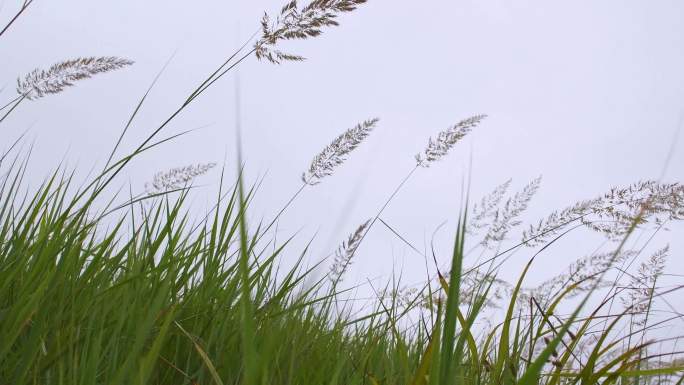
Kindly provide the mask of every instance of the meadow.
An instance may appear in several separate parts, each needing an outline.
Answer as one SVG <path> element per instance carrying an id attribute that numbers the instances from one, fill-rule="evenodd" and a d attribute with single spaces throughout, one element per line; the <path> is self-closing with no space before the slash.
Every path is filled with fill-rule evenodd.
<path id="1" fill-rule="evenodd" d="M 374 118 L 362 121 L 330 140 L 302 174 L 301 187 L 266 221 L 253 222 L 248 214 L 260 183 L 252 182 L 239 147 L 236 152 L 237 179 L 222 178 L 212 209 L 200 216 L 188 207 L 195 180 L 208 172 L 228 173 L 215 163 L 194 164 L 157 173 L 143 194 L 129 194 L 122 179 L 133 160 L 170 142 L 183 139 L 183 133 L 168 135 L 165 129 L 250 57 L 273 65 L 305 59 L 280 47 L 286 41 L 314 39 L 338 22 L 338 17 L 362 7 L 367 0 L 314 0 L 303 5 L 291 0 L 275 15 L 264 14 L 259 32 L 199 82 L 166 118 L 132 149 L 122 145 L 157 79 L 140 98 L 100 169 L 84 181 L 62 164 L 38 186 L 28 185 L 31 149 L 22 136 L 5 140 L 0 162 L 0 384 L 490 384 L 684 384 L 684 350 L 680 341 L 683 316 L 667 299 L 680 295 L 684 285 L 661 285 L 670 251 L 666 245 L 647 255 L 631 241 L 637 231 L 656 231 L 684 218 L 684 185 L 656 180 L 637 181 L 564 207 L 525 227 L 520 219 L 542 182 L 536 178 L 515 193 L 507 180 L 483 197 L 470 197 L 465 186 L 451 250 L 447 256 L 426 253 L 402 238 L 437 272 L 418 287 L 405 287 L 400 279 L 389 280 L 360 311 L 348 299 L 354 289 L 344 279 L 369 231 L 384 224 L 381 215 L 416 172 L 438 165 L 462 140 L 487 122 L 487 115 L 464 117 L 425 141 L 425 149 L 415 156 L 415 166 L 398 183 L 384 203 L 350 234 L 339 234 L 341 244 L 328 259 L 310 262 L 306 248 L 297 250 L 289 239 L 275 238 L 273 228 L 305 190 L 331 179 L 380 122 Z M 73 58 L 19 76 L 15 91 L 0 108 L 0 129 L 16 114 L 30 113 L 32 100 L 51 98 L 99 75 L 117 76 L 119 71 L 135 64 L 130 58 L 112 57 Z M 611 250 L 579 257 L 561 274 L 533 287 L 526 285 L 527 273 L 538 255 L 577 228 L 602 236 Z M 497 276 L 512 254 L 520 249 L 532 256 L 515 283 Z M 28 0 L 0 32 L 0 40 L 25 14 L 34 0 Z M 317 279 L 311 273 L 323 265 L 328 273 Z M 520 230 L 520 240 L 501 246 Z M 451 261 L 445 270 L 436 262 L 445 258 Z M 474 253 L 481 255 L 474 263 L 465 257 Z M 669 310 L 654 311 L 655 301 Z"/>

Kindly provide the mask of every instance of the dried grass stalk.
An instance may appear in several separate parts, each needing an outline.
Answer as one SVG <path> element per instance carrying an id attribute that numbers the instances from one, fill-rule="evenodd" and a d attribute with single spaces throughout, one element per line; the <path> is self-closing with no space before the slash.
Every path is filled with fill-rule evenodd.
<path id="1" fill-rule="evenodd" d="M 208 163 L 204 164 L 198 164 L 175 168 L 173 168 L 164 172 L 158 172 L 154 177 L 151 183 L 146 184 L 146 189 L 149 194 L 160 193 L 175 190 L 182 188 L 192 181 L 196 177 L 206 174 L 211 169 L 216 166 L 216 163 Z"/>
<path id="2" fill-rule="evenodd" d="M 335 168 L 341 164 L 346 160 L 346 156 L 352 151 L 368 136 L 379 120 L 375 118 L 363 122 L 348 130 L 339 136 L 323 149 L 323 151 L 314 157 L 307 171 L 303 173 L 302 180 L 309 185 L 314 185 L 320 183 L 321 179 L 332 174 Z"/>
<path id="3" fill-rule="evenodd" d="M 463 120 L 439 133 L 436 139 L 430 138 L 426 149 L 422 152 L 416 155 L 417 165 L 423 167 L 429 167 L 431 163 L 439 160 L 446 155 L 453 146 L 463 138 L 487 116 L 485 115 L 476 115 L 467 119 Z"/>
<path id="4" fill-rule="evenodd" d="M 328 277 L 331 283 L 335 284 L 341 281 L 347 269 L 352 262 L 352 258 L 361 242 L 366 230 L 373 219 L 369 219 L 358 227 L 349 237 L 346 241 L 343 242 L 335 252 L 335 256 L 333 264 L 331 265 Z"/>
<path id="5" fill-rule="evenodd" d="M 265 13 L 261 21 L 262 31 L 262 36 L 255 44 L 254 48 L 256 57 L 260 60 L 264 59 L 274 64 L 279 64 L 284 61 L 299 61 L 304 60 L 302 56 L 285 53 L 275 48 L 280 41 L 305 39 L 321 35 L 323 27 L 338 26 L 336 19 L 340 14 L 352 11 L 368 0 L 314 0 L 306 6 L 299 8 L 296 0 L 292 0 L 285 5 L 278 16 L 273 20 Z"/>
<path id="6" fill-rule="evenodd" d="M 32 71 L 22 78 L 17 78 L 17 92 L 23 97 L 30 100 L 37 99 L 49 94 L 55 94 L 61 92 L 67 87 L 73 86 L 74 82 L 92 77 L 97 74 L 113 71 L 133 64 L 134 62 L 127 59 L 112 56 L 110 57 L 91 57 L 74 59 L 55 64 L 46 70 L 36 69 Z"/>

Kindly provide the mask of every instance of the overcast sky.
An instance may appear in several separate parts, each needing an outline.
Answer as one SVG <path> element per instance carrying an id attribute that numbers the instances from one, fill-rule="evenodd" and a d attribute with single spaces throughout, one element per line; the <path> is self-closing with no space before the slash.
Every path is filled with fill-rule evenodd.
<path id="1" fill-rule="evenodd" d="M 571 2 L 482 0 L 430 1 L 370 0 L 368 4 L 340 19 L 341 27 L 326 30 L 322 37 L 286 46 L 309 60 L 276 66 L 248 59 L 239 68 L 239 91 L 233 75 L 220 81 L 167 129 L 166 134 L 203 127 L 138 159 L 119 183 L 130 184 L 139 192 L 156 171 L 193 163 L 217 161 L 233 171 L 236 160 L 236 93 L 240 97 L 243 144 L 248 175 L 253 179 L 266 175 L 251 217 L 269 219 L 300 186 L 300 176 L 314 155 L 335 136 L 365 118 L 380 117 L 378 129 L 331 178 L 303 192 L 279 224 L 279 237 L 299 232 L 300 245 L 315 235 L 311 262 L 328 254 L 359 224 L 373 215 L 414 164 L 414 155 L 425 147 L 429 136 L 470 115 L 485 113 L 490 116 L 443 161 L 416 172 L 382 217 L 419 249 L 428 248 L 431 236 L 443 221 L 448 221 L 435 237 L 441 263 L 447 262 L 464 182 L 471 170 L 470 195 L 476 199 L 511 177 L 514 191 L 542 174 L 542 187 L 524 218 L 527 223 L 582 199 L 594 197 L 612 187 L 661 176 L 670 147 L 676 149 L 664 176 L 667 181 L 684 181 L 684 142 L 672 143 L 682 119 L 684 95 L 684 1 L 575 1 Z M 281 1 L 139 1 L 35 0 L 34 4 L 1 40 L 3 98 L 12 99 L 17 75 L 73 57 L 116 55 L 136 60 L 135 66 L 81 83 L 59 95 L 24 104 L 1 126 L 4 147 L 26 128 L 35 144 L 32 173 L 38 180 L 61 159 L 85 172 L 104 160 L 136 102 L 166 61 L 174 55 L 124 144 L 129 150 L 176 108 L 192 89 L 258 27 L 262 12 L 278 12 Z M 408 283 L 424 279 L 423 259 L 382 226 L 375 227 L 356 256 L 349 284 L 403 270 Z M 601 239 L 578 231 L 545 252 L 535 266 L 532 280 L 537 282 L 600 246 Z M 684 273 L 682 225 L 654 237 L 653 248 L 672 242 L 671 273 Z M 192 197 L 198 208 L 213 197 L 218 171 L 197 181 L 206 186 Z M 515 278 L 533 250 L 518 251 L 503 274 Z M 6 20 L 16 8 L 18 0 L 5 0 L 0 15 Z M 298 256 L 299 245 L 291 247 L 289 255 Z M 517 231 L 510 243 L 520 239 Z"/>

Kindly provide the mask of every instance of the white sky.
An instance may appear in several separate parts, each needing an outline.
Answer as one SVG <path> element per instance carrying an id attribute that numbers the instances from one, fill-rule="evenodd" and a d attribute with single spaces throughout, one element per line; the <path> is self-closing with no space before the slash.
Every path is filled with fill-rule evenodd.
<path id="1" fill-rule="evenodd" d="M 372 1 L 341 20 L 341 27 L 328 30 L 319 38 L 287 46 L 310 60 L 276 67 L 249 59 L 240 66 L 243 143 L 249 175 L 254 178 L 267 173 L 252 216 L 270 218 L 300 185 L 300 175 L 314 155 L 336 135 L 361 120 L 376 116 L 382 118 L 378 129 L 334 176 L 304 193 L 280 223 L 281 238 L 301 230 L 298 246 L 316 234 L 311 261 L 327 254 L 365 219 L 370 218 L 414 164 L 413 156 L 424 147 L 429 136 L 470 115 L 486 112 L 490 117 L 445 160 L 415 174 L 383 217 L 419 248 L 427 247 L 432 233 L 444 221 L 449 221 L 436 238 L 439 251 L 448 252 L 459 208 L 462 184 L 472 159 L 471 197 L 477 198 L 512 176 L 515 190 L 540 174 L 545 180 L 525 219 L 534 220 L 583 198 L 592 198 L 612 186 L 660 176 L 682 116 L 684 95 L 684 2 L 678 1 L 452 1 Z M 135 104 L 167 59 L 176 52 L 125 144 L 129 149 L 161 122 L 205 76 L 257 28 L 263 11 L 278 12 L 281 1 L 134 1 L 38 0 L 0 41 L 4 59 L 1 73 L 4 99 L 12 98 L 16 76 L 72 57 L 115 55 L 136 60 L 134 67 L 84 82 L 58 96 L 24 104 L 2 125 L 3 147 L 28 127 L 35 144 L 32 171 L 39 179 L 62 158 L 85 172 L 102 162 Z M 225 161 L 231 171 L 235 166 L 235 88 L 233 76 L 220 81 L 173 124 L 165 134 L 210 125 L 137 160 L 125 176 L 139 192 L 156 171 L 198 162 Z M 350 284 L 403 269 L 408 283 L 421 280 L 424 261 L 385 229 L 377 225 L 359 251 L 351 273 Z M 601 245 L 599 238 L 577 232 L 544 253 L 535 266 L 531 281 L 539 281 Z M 653 248 L 672 242 L 671 273 L 684 274 L 682 225 L 677 225 L 655 238 Z M 684 181 L 684 152 L 680 140 L 666 172 L 666 181 Z M 533 251 L 522 250 L 502 273 L 508 279 L 516 276 Z M 5 0 L 0 15 L 6 20 L 19 1 Z M 208 186 L 194 197 L 199 204 L 214 197 Z M 219 179 L 216 171 L 199 182 L 210 185 Z M 296 256 L 301 248 L 292 246 L 290 255 Z"/>

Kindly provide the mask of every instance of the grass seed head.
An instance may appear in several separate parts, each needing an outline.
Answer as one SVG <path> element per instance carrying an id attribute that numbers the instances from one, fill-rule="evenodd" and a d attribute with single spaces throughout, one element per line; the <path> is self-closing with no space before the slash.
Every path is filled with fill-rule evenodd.
<path id="1" fill-rule="evenodd" d="M 476 115 L 464 120 L 463 120 L 439 133 L 436 139 L 430 138 L 427 146 L 425 150 L 415 156 L 418 166 L 424 167 L 428 167 L 434 162 L 439 160 L 448 154 L 451 148 L 463 138 L 487 116 L 485 115 Z"/>
<path id="2" fill-rule="evenodd" d="M 336 18 L 341 14 L 353 11 L 368 0 L 316 0 L 303 7 L 299 8 L 296 0 L 292 0 L 284 5 L 278 15 L 273 20 L 266 12 L 261 21 L 261 36 L 255 44 L 254 49 L 257 59 L 264 60 L 274 64 L 279 64 L 285 61 L 301 61 L 306 59 L 301 56 L 282 52 L 276 48 L 281 41 L 288 40 L 301 40 L 319 36 L 322 32 L 324 27 L 337 26 Z"/>
<path id="3" fill-rule="evenodd" d="M 347 155 L 357 148 L 360 143 L 369 135 L 379 120 L 376 118 L 365 121 L 346 131 L 335 139 L 318 154 L 314 158 L 311 163 L 308 170 L 303 173 L 302 180 L 309 185 L 314 185 L 319 183 L 323 178 L 332 174 L 337 166 L 341 165 L 346 159 Z"/>
<path id="4" fill-rule="evenodd" d="M 46 70 L 40 69 L 33 70 L 22 78 L 18 78 L 16 90 L 19 95 L 29 100 L 37 99 L 49 94 L 56 94 L 61 92 L 67 87 L 73 86 L 76 81 L 87 79 L 97 74 L 113 71 L 133 64 L 133 61 L 118 57 L 111 56 L 109 57 L 93 57 L 79 58 L 62 62 L 55 64 Z"/>
<path id="5" fill-rule="evenodd" d="M 146 184 L 146 189 L 149 194 L 161 193 L 182 188 L 189 183 L 195 178 L 205 174 L 211 169 L 216 166 L 216 163 L 210 163 L 189 165 L 182 167 L 173 168 L 163 172 L 158 172 L 150 183 Z"/>

